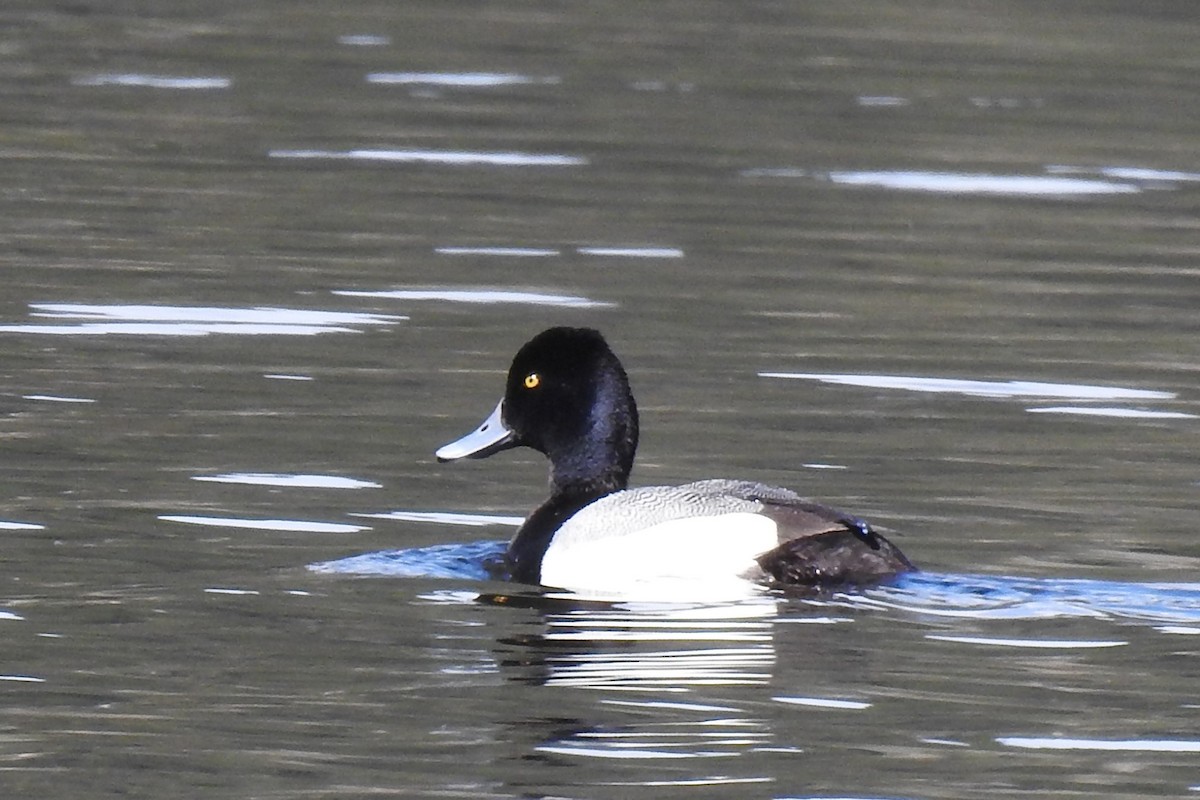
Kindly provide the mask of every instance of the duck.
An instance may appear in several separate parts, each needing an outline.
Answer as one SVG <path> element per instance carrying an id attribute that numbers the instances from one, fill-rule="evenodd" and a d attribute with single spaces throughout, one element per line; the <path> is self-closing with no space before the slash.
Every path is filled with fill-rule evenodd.
<path id="1" fill-rule="evenodd" d="M 599 330 L 579 327 L 552 327 L 536 335 L 518 350 L 508 371 L 503 395 L 489 416 L 472 432 L 435 450 L 439 462 L 485 458 L 516 447 L 528 447 L 546 456 L 550 467 L 550 497 L 528 515 L 508 544 L 499 570 L 512 581 L 593 597 L 665 599 L 698 594 L 715 599 L 753 595 L 780 589 L 807 594 L 860 589 L 887 583 L 916 568 L 903 553 L 864 519 L 800 496 L 794 491 L 749 480 L 712 478 L 676 486 L 629 487 L 639 436 L 638 409 L 624 368 Z"/>

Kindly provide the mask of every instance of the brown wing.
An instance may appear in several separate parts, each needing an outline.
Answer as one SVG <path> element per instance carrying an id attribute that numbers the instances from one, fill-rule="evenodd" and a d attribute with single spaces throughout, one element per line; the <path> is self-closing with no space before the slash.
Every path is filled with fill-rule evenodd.
<path id="1" fill-rule="evenodd" d="M 780 545 L 757 558 L 759 566 L 770 580 L 781 585 L 826 588 L 875 585 L 915 568 L 899 550 L 862 520 L 833 508 L 806 501 L 764 502 L 763 514 L 775 521 L 779 528 Z"/>

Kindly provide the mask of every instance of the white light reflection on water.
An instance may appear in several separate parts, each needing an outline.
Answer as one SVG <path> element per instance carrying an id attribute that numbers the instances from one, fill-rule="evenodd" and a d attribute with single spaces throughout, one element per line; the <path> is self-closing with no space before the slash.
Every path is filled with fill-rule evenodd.
<path id="1" fill-rule="evenodd" d="M 575 739 L 541 745 L 534 748 L 540 752 L 581 757 L 632 760 L 716 758 L 737 756 L 739 752 L 715 749 L 718 745 L 741 744 L 746 742 L 740 739 L 713 742 L 702 742 L 699 746 L 692 742 L 679 743 L 653 739 L 646 741 L 642 740 L 655 735 L 651 732 L 636 731 L 626 734 L 612 734 L 628 736 L 629 741 L 614 741 L 592 742 L 587 740 L 587 734 L 579 733 Z"/>
<path id="2" fill-rule="evenodd" d="M 692 711 L 674 707 L 668 721 L 656 722 L 654 717 L 640 717 L 630 724 L 588 728 L 541 744 L 536 749 L 542 752 L 588 758 L 623 760 L 687 760 L 735 757 L 748 752 L 773 750 L 774 733 L 766 720 L 744 716 L 738 709 L 732 714 L 713 714 L 702 710 Z M 702 785 L 727 782 L 723 777 L 700 775 L 647 777 L 644 781 L 631 781 L 626 785 Z M 768 777 L 748 776 L 729 779 L 738 783 L 752 783 L 770 781 Z M 672 689 L 662 686 L 646 686 L 646 690 L 659 694 Z"/>
<path id="3" fill-rule="evenodd" d="M 78 86 L 112 86 L 166 89 L 199 90 L 225 89 L 232 86 L 232 80 L 226 77 L 212 76 L 195 77 L 191 76 L 172 76 L 135 73 L 100 73 L 74 78 L 71 83 Z"/>
<path id="4" fill-rule="evenodd" d="M 785 704 L 840 710 L 865 710 L 872 706 L 871 702 L 847 700 L 807 697 L 773 696 L 771 700 Z"/>
<path id="5" fill-rule="evenodd" d="M 1115 407 L 1096 407 L 1057 406 L 1053 407 L 1031 408 L 1025 410 L 1030 413 L 1051 414 L 1061 414 L 1121 418 L 1146 419 L 1196 419 L 1197 415 L 1181 412 L 1158 411 Z"/>
<path id="6" fill-rule="evenodd" d="M 12 531 L 23 530 L 44 530 L 45 526 L 38 524 L 22 522 L 0 520 L 0 530 L 8 530 Z"/>
<path id="7" fill-rule="evenodd" d="M 1101 174 L 1115 178 L 1145 181 L 1194 182 L 1200 181 L 1200 173 L 1127 167 L 1126 168 L 1114 167 L 1100 170 Z"/>
<path id="8" fill-rule="evenodd" d="M 331 533 L 354 533 L 371 530 L 369 527 L 342 523 L 335 523 L 307 520 L 269 519 L 257 519 L 188 515 L 161 515 L 157 518 L 164 521 L 213 527 L 292 532 Z"/>
<path id="9" fill-rule="evenodd" d="M 936 393 L 950 393 L 989 398 L 1064 398 L 1080 400 L 1163 400 L 1175 398 L 1177 394 L 1170 392 L 1090 385 L 1011 380 L 1007 381 L 988 381 L 887 375 L 761 372 L 759 377 L 811 380 L 832 384 Z"/>
<path id="10" fill-rule="evenodd" d="M 1040 108 L 1046 104 L 1043 98 L 973 96 L 967 100 L 972 105 L 978 108 L 984 108 L 1006 110 L 1013 110 L 1028 107 Z"/>
<path id="11" fill-rule="evenodd" d="M 1103 641 L 1097 640 L 1063 640 L 1008 638 L 957 635 L 926 634 L 925 639 L 957 643 L 1001 647 L 1062 650 L 1108 648 L 1128 645 L 1128 641 L 1118 640 Z"/>
<path id="12" fill-rule="evenodd" d="M 677 787 L 706 786 L 769 783 L 776 781 L 774 777 L 746 777 L 708 776 L 688 779 L 632 781 L 599 781 L 594 785 L 609 786 Z"/>
<path id="13" fill-rule="evenodd" d="M 1060 165 L 1047 167 L 1047 171 L 1056 174 L 1094 174 L 1117 179 L 1144 182 L 1164 182 L 1168 183 L 1179 182 L 1200 182 L 1200 173 L 1135 167 L 1114 167 L 1094 168 Z"/>
<path id="14" fill-rule="evenodd" d="M 338 476 L 305 474 L 249 473 L 227 473 L 207 476 L 193 476 L 193 480 L 205 482 L 299 488 L 357 489 L 365 488 L 381 488 L 381 484 L 372 482 Z"/>
<path id="15" fill-rule="evenodd" d="M 318 326 L 267 324 L 255 325 L 251 324 L 151 323 L 82 323 L 77 325 L 0 325 L 0 333 L 29 333 L 45 335 L 72 336 L 120 335 L 137 336 L 177 336 L 182 337 L 216 335 L 271 335 L 304 336 L 337 332 L 346 333 L 357 332 L 353 329 L 333 326 Z"/>
<path id="16" fill-rule="evenodd" d="M 370 34 L 345 34 L 337 37 L 337 43 L 346 46 L 369 47 L 390 45 L 392 41 L 390 36 Z"/>
<path id="17" fill-rule="evenodd" d="M 1028 749 L 1051 750 L 1074 750 L 1112 752 L 1196 753 L 1200 753 L 1200 741 L 1184 739 L 1090 739 L 1067 737 L 1037 737 L 1008 736 L 996 738 L 997 743 L 1011 747 Z"/>
<path id="18" fill-rule="evenodd" d="M 657 246 L 582 246 L 575 248 L 575 252 L 581 255 L 604 257 L 663 259 L 683 258 L 684 252 L 681 248 Z M 557 248 L 542 248 L 507 246 L 444 246 L 435 248 L 435 252 L 445 255 L 475 255 L 525 257 L 545 257 L 562 255 L 563 251 Z"/>
<path id="19" fill-rule="evenodd" d="M 483 72 L 465 73 L 405 72 L 379 72 L 366 75 L 367 82 L 377 84 L 420 85 L 462 88 L 482 88 L 517 85 L 551 85 L 561 83 L 561 78 L 554 76 L 539 77 L 513 73 L 489 73 Z"/>
<path id="20" fill-rule="evenodd" d="M 364 327 L 390 325 L 405 320 L 406 316 L 350 312 L 271 307 L 240 308 L 160 305 L 124 305 L 37 303 L 31 305 L 33 317 L 78 321 L 71 325 L 36 323 L 0 325 L 0 332 L 52 335 L 109 335 L 203 336 L 213 334 L 246 335 L 312 335 L 334 332 L 358 332 Z"/>
<path id="21" fill-rule="evenodd" d="M 645 258 L 681 258 L 685 255 L 682 249 L 670 247 L 579 247 L 576 252 L 585 255 L 608 257 Z"/>
<path id="22" fill-rule="evenodd" d="M 435 253 L 446 255 L 477 255 L 515 257 L 545 257 L 561 255 L 561 251 L 557 249 L 524 247 L 498 246 L 478 246 L 474 247 L 460 246 L 435 247 Z"/>
<path id="23" fill-rule="evenodd" d="M 1173 189 L 1175 184 L 1200 181 L 1200 173 L 1132 167 L 1091 167 L 1047 166 L 1045 175 L 1009 175 L 912 170 L 824 171 L 793 167 L 747 169 L 741 173 L 744 177 L 822 180 L 836 185 L 961 195 L 1065 198 L 1083 196 L 1139 193 L 1149 189 Z M 859 97 L 858 104 L 866 106 L 904 106 L 904 98 L 882 97 Z"/>
<path id="24" fill-rule="evenodd" d="M 341 160 L 450 165 L 455 166 L 511 166 L 526 167 L 549 166 L 583 166 L 589 163 L 587 158 L 572 155 L 513 152 L 478 151 L 444 151 L 421 149 L 354 149 L 341 151 L 312 149 L 273 149 L 268 152 L 268 157 L 280 159 Z"/>
<path id="25" fill-rule="evenodd" d="M 1142 189 L 1134 184 L 1109 180 L 1061 177 L 1057 176 L 970 174 L 895 170 L 885 171 L 844 171 L 828 173 L 828 178 L 833 184 L 937 193 L 1012 196 L 1071 196 L 1139 193 Z"/>
<path id="26" fill-rule="evenodd" d="M 760 372 L 759 377 L 811 380 L 832 384 L 933 393 L 949 393 L 984 398 L 1067 399 L 1082 401 L 1129 400 L 1169 400 L 1178 397 L 1172 392 L 1078 384 L 1067 384 L 1026 381 L 989 381 L 903 376 L 843 374 Z M 1144 419 L 1196 419 L 1197 415 L 1183 412 L 1104 406 L 1051 406 L 1027 408 L 1028 413 L 1074 415 L 1111 418 Z"/>
<path id="27" fill-rule="evenodd" d="M 690 93 L 697 90 L 696 84 L 688 81 L 639 80 L 629 84 L 630 88 L 635 91 L 654 92 L 674 92 L 682 94 Z"/>
<path id="28" fill-rule="evenodd" d="M 545 631 L 547 684 L 610 690 L 682 693 L 698 687 L 724 685 L 761 685 L 770 682 L 776 659 L 772 627 L 777 610 L 775 602 L 705 605 L 650 604 L 591 607 L 549 616 Z"/>
<path id="29" fill-rule="evenodd" d="M 1200 628 L 1180 625 L 1164 625 L 1160 626 L 1156 626 L 1155 630 L 1162 633 L 1181 635 L 1200 635 Z"/>
<path id="30" fill-rule="evenodd" d="M 470 514 L 451 512 L 434 512 L 402 511 L 398 510 L 389 512 L 352 514 L 356 517 L 402 521 L 422 522 L 473 527 L 479 527 L 496 525 L 517 527 L 524 522 L 524 517 L 503 515 Z"/>
<path id="31" fill-rule="evenodd" d="M 37 401 L 65 403 L 86 404 L 96 403 L 96 400 L 91 398 L 83 398 L 47 395 L 24 395 L 22 399 Z"/>
<path id="32" fill-rule="evenodd" d="M 776 660 L 773 632 L 776 604 L 585 604 L 526 590 L 495 600 L 504 605 L 517 602 L 543 608 L 542 633 L 510 642 L 513 652 L 504 658 L 507 668 L 546 685 L 602 692 L 597 704 L 621 715 L 614 721 L 566 730 L 535 747 L 540 752 L 589 759 L 640 761 L 685 761 L 732 757 L 751 752 L 801 752 L 797 747 L 779 748 L 769 719 L 749 715 L 738 703 L 711 700 L 712 686 L 764 686 L 772 681 Z M 674 773 L 649 775 L 627 785 L 701 785 L 724 782 L 726 776 Z M 422 597 L 437 603 L 479 603 L 479 594 L 445 589 Z M 762 782 L 770 779 L 757 776 L 735 776 L 734 782 Z M 698 692 L 696 701 L 687 700 L 691 692 Z"/>
<path id="33" fill-rule="evenodd" d="M 868 107 L 901 107 L 909 105 L 910 101 L 906 98 L 898 96 L 878 95 L 864 95 L 856 98 L 857 105 Z"/>
<path id="34" fill-rule="evenodd" d="M 370 291 L 336 290 L 334 294 L 344 296 L 417 301 L 431 300 L 475 304 L 522 304 L 576 308 L 611 307 L 615 304 L 573 295 L 560 295 L 532 292 L 479 289 L 427 289 L 423 290 L 390 290 Z"/>
<path id="35" fill-rule="evenodd" d="M 736 711 L 735 707 L 692 703 L 664 701 L 643 701 L 623 700 L 601 699 L 600 704 L 607 705 L 638 708 L 695 711 L 730 712 Z"/>

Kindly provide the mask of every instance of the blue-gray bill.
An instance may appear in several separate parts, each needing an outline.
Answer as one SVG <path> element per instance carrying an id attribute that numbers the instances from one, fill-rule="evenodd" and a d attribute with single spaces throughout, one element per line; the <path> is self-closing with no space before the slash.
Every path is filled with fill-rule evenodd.
<path id="1" fill-rule="evenodd" d="M 491 414 L 477 429 L 463 437 L 439 448 L 435 454 L 439 461 L 444 462 L 467 458 L 483 458 L 500 451 L 517 445 L 515 434 L 503 422 L 503 400 L 501 400 Z"/>

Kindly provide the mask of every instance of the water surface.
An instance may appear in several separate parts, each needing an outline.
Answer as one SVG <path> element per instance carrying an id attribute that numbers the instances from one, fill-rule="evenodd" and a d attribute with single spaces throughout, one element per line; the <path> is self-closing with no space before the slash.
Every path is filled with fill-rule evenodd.
<path id="1" fill-rule="evenodd" d="M 0 298 L 0 632 L 0 786 L 5 797 L 687 797 L 808 798 L 1181 797 L 1200 788 L 1196 697 L 1198 318 L 1195 12 L 1191 4 L 986 6 L 935 3 L 475 5 L 271 3 L 16 7 L 2 11 Z M 438 466 L 432 450 L 468 430 L 495 404 L 511 353 L 552 323 L 601 327 L 629 369 L 644 423 L 635 484 L 730 476 L 781 484 L 871 519 L 926 571 L 865 595 L 723 604 L 593 604 L 488 580 L 481 566 L 545 492 L 545 465 L 531 452 Z"/>

